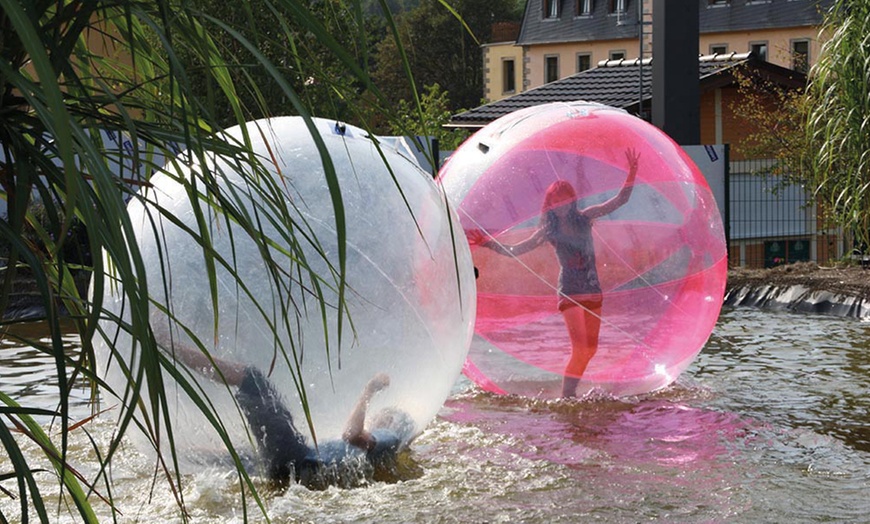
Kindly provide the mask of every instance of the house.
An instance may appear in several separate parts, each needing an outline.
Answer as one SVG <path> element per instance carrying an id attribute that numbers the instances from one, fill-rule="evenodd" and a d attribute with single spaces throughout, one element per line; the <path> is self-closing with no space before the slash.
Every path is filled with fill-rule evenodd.
<path id="1" fill-rule="evenodd" d="M 585 70 L 572 75 L 478 107 L 455 115 L 450 119 L 449 127 L 479 128 L 500 117 L 519 109 L 550 102 L 582 100 L 599 103 L 623 109 L 633 114 L 649 114 L 652 97 L 652 59 L 635 59 L 604 60 L 595 68 Z M 738 99 L 738 75 L 763 78 L 785 88 L 799 88 L 806 83 L 806 74 L 761 59 L 753 53 L 731 53 L 723 55 L 708 55 L 699 57 L 699 79 L 701 111 L 701 144 L 739 143 L 746 130 L 745 123 L 735 121 L 732 106 Z"/>
<path id="2" fill-rule="evenodd" d="M 484 46 L 484 98 L 493 101 L 555 81 L 594 67 L 603 61 L 645 59 L 651 56 L 653 32 L 652 23 L 652 2 L 666 0 L 528 0 L 520 30 L 515 41 L 499 40 Z M 831 5 L 831 0 L 699 0 L 699 47 L 701 54 L 722 55 L 751 52 L 757 57 L 779 66 L 804 72 L 818 57 L 820 46 L 818 33 L 823 11 Z"/>
<path id="3" fill-rule="evenodd" d="M 720 205 L 724 210 L 729 247 L 729 261 L 732 266 L 760 267 L 803 260 L 825 261 L 842 256 L 847 251 L 841 231 L 826 228 L 818 219 L 812 200 L 800 186 L 783 186 L 769 174 L 770 160 L 744 158 L 736 148 L 729 153 L 729 172 L 722 193 L 726 195 Z M 516 110 L 551 102 L 584 100 L 620 108 L 634 114 L 649 114 L 652 100 L 652 58 L 640 59 L 606 60 L 595 67 L 455 115 L 447 126 L 476 129 Z M 766 61 L 752 53 L 699 56 L 700 126 L 701 144 L 740 144 L 751 125 L 734 114 L 734 109 L 741 101 L 737 80 L 742 76 L 763 79 L 784 89 L 801 88 L 807 80 L 804 73 Z"/>

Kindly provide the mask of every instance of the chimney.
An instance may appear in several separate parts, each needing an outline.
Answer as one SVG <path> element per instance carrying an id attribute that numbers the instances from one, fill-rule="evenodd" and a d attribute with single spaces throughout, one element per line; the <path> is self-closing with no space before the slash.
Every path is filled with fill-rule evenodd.
<path id="1" fill-rule="evenodd" d="M 699 0 L 654 0 L 653 6 L 652 117 L 652 123 L 664 131 L 680 145 L 695 145 L 700 143 L 699 34 Z"/>

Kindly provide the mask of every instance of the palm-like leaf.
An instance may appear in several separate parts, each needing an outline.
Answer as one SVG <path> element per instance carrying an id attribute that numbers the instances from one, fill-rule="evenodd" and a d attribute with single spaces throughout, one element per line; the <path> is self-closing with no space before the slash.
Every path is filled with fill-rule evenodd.
<path id="1" fill-rule="evenodd" d="M 293 333 L 296 308 L 288 288 L 305 283 L 316 297 L 319 286 L 330 286 L 344 296 L 344 220 L 340 188 L 326 149 L 311 125 L 309 108 L 287 77 L 286 66 L 272 63 L 259 50 L 264 44 L 284 47 L 298 69 L 307 62 L 295 28 L 302 26 L 324 52 L 370 93 L 376 106 L 387 107 L 367 76 L 365 43 L 354 52 L 346 50 L 304 1 L 263 0 L 276 23 L 254 43 L 233 25 L 196 10 L 195 3 L 166 0 L 83 1 L 79 0 L 0 0 L 0 32 L 2 36 L 0 131 L 0 187 L 8 216 L 0 222 L 0 236 L 9 250 L 0 293 L 0 308 L 5 311 L 13 282 L 21 272 L 31 273 L 43 300 L 52 343 L 44 349 L 54 357 L 58 379 L 57 435 L 43 433 L 30 417 L 34 410 L 16 403 L 8 392 L 0 391 L 0 414 L 44 450 L 82 521 L 96 521 L 88 493 L 111 481 L 77 477 L 68 460 L 68 431 L 79 431 L 69 416 L 70 380 L 89 380 L 105 388 L 97 373 L 92 339 L 117 336 L 100 327 L 108 321 L 134 341 L 137 358 L 126 362 L 119 353 L 111 356 L 123 366 L 129 383 L 125 391 L 109 391 L 127 406 L 151 406 L 124 411 L 118 422 L 118 432 L 105 454 L 99 451 L 103 475 L 127 428 L 138 425 L 156 444 L 164 437 L 174 442 L 163 383 L 167 375 L 178 381 L 233 451 L 219 418 L 200 391 L 158 347 L 148 323 L 154 309 L 140 253 L 130 239 L 136 236 L 125 207 L 130 199 L 148 198 L 137 191 L 170 158 L 183 149 L 176 162 L 195 161 L 204 168 L 184 180 L 199 221 L 187 231 L 210 277 L 211 299 L 217 302 L 216 272 L 222 269 L 236 275 L 236 259 L 212 250 L 209 225 L 214 216 L 234 225 L 254 243 L 268 269 L 278 299 L 261 306 L 258 312 L 273 329 Z M 298 245 L 319 245 L 305 223 L 293 223 L 279 187 L 271 186 L 262 159 L 252 157 L 248 142 L 231 144 L 219 139 L 222 126 L 269 113 L 253 70 L 266 73 L 273 89 L 279 89 L 296 113 L 306 118 L 320 151 L 335 213 L 340 262 L 326 275 L 314 274 Z M 29 462 L 9 430 L 0 425 L 0 436 L 14 471 L 0 473 L 0 479 L 16 477 L 23 521 L 32 507 L 38 519 L 47 522 L 49 514 Z M 75 283 L 77 263 L 64 257 L 64 238 L 77 221 L 87 226 L 89 250 L 93 257 L 92 299 L 81 295 Z M 255 217 L 240 203 L 249 196 L 219 190 L 222 172 L 208 170 L 210 154 L 235 162 L 269 210 Z M 70 314 L 83 346 L 77 355 L 66 354 L 62 337 L 61 306 Z M 161 467 L 182 504 L 178 461 L 172 446 L 160 456 Z M 125 316 L 112 316 L 101 301 L 107 287 L 124 296 Z M 254 61 L 241 64 L 210 36 L 218 30 Z M 299 369 L 296 345 L 278 345 L 276 356 L 286 366 Z M 288 220 L 278 230 L 287 232 L 285 238 L 271 238 L 264 233 L 263 217 Z M 113 147 L 105 141 L 105 132 L 127 137 L 133 148 Z M 47 222 L 41 223 L 30 211 L 34 197 L 45 203 Z M 271 258 L 277 252 L 295 261 L 295 271 L 286 271 Z M 340 314 L 332 347 L 340 348 L 344 320 Z M 198 64 L 194 76 L 207 80 L 206 92 L 199 91 L 189 64 Z M 359 25 L 362 21 L 358 1 L 346 8 Z M 252 95 L 258 107 L 242 106 L 240 92 Z M 240 466 L 240 478 L 256 497 L 256 490 Z M 228 109 L 234 122 L 218 116 L 217 108 Z M 169 290 L 168 268 L 163 268 L 163 288 Z M 306 399 L 302 380 L 296 380 L 301 398 Z M 171 213 L 158 209 L 161 218 L 172 221 Z M 237 294 L 251 295 L 240 282 Z M 197 342 L 206 355 L 209 343 Z M 221 321 L 215 312 L 215 331 Z"/>

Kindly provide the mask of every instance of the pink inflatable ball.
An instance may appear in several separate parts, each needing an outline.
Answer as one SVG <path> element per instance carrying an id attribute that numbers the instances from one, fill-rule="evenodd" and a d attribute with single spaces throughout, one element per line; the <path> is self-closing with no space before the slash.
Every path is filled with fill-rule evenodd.
<path id="1" fill-rule="evenodd" d="M 690 365 L 709 337 L 721 309 L 728 263 L 723 228 L 716 202 L 702 174 L 681 148 L 659 129 L 623 111 L 601 105 L 577 102 L 548 104 L 521 110 L 492 122 L 463 143 L 439 173 L 439 181 L 458 210 L 462 225 L 469 237 L 475 267 L 479 270 L 476 333 L 464 370 L 467 376 L 487 391 L 549 397 L 560 396 L 564 376 L 575 378 L 576 363 L 568 364 L 573 346 L 559 305 L 572 302 L 590 320 L 594 348 L 594 318 L 600 323 L 596 347 L 575 391 L 579 396 L 595 390 L 614 395 L 643 394 L 669 385 Z M 593 291 L 557 297 L 562 269 L 557 252 L 548 240 L 527 252 L 507 253 L 506 248 L 531 237 L 542 225 L 545 194 L 555 182 L 567 183 L 574 193 L 569 207 L 585 210 L 611 200 L 625 188 L 630 170 L 631 154 L 638 155 L 636 174 L 626 203 L 591 221 L 591 244 L 600 292 L 600 311 Z"/>

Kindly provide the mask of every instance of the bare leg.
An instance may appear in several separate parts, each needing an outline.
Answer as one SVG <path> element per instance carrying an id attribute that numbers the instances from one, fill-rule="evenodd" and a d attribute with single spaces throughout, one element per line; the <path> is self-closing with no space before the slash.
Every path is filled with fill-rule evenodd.
<path id="1" fill-rule="evenodd" d="M 375 442 L 370 433 L 366 431 L 364 426 L 366 413 L 371 398 L 378 392 L 389 386 L 390 382 L 389 376 L 385 373 L 381 373 L 372 378 L 364 389 L 347 422 L 343 435 L 343 439 L 347 442 L 352 445 L 368 451 L 374 446 Z"/>
<path id="2" fill-rule="evenodd" d="M 571 356 L 566 367 L 563 380 L 562 391 L 562 397 L 576 397 L 576 388 L 589 363 L 597 351 L 598 339 L 600 328 L 600 313 L 601 309 L 600 302 L 598 302 L 588 311 L 582 307 L 571 307 L 563 310 L 563 316 L 568 330 L 572 348 Z"/>

